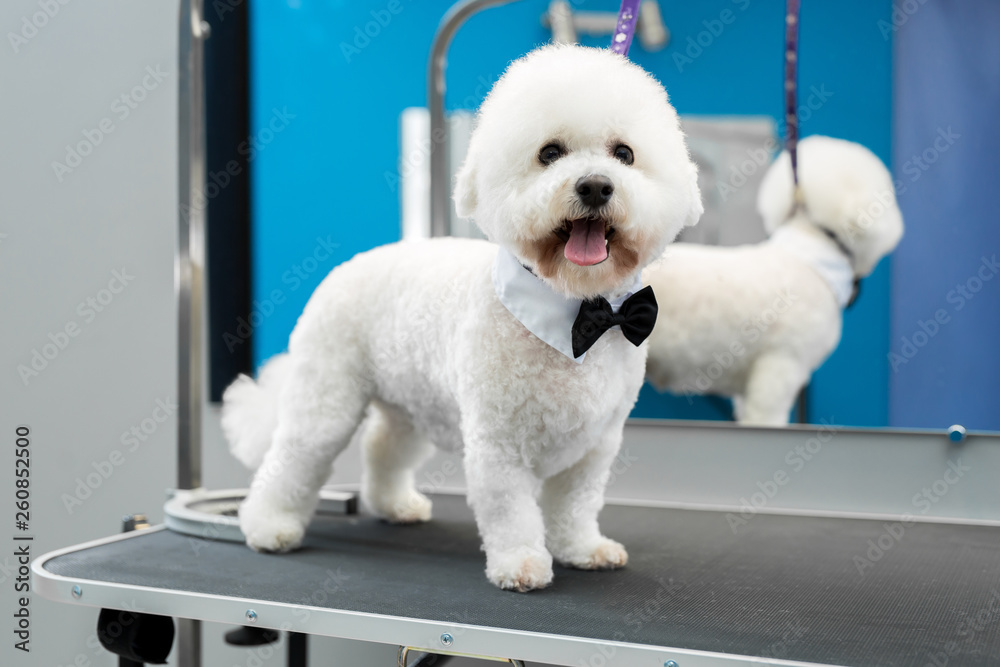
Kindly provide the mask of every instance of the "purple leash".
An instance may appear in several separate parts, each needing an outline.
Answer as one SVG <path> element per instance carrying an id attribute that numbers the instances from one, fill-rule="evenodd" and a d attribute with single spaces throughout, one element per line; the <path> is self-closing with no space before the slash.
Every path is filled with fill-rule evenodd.
<path id="1" fill-rule="evenodd" d="M 798 201 L 797 147 L 798 139 L 797 94 L 797 71 L 800 0 L 788 0 L 786 14 L 785 61 L 785 76 L 784 81 L 785 91 L 786 149 L 790 156 L 793 179 L 796 191 L 796 201 Z"/>
<path id="2" fill-rule="evenodd" d="M 798 187 L 797 160 L 798 127 L 797 106 L 797 70 L 800 0 L 787 0 L 785 48 L 785 75 L 784 82 L 785 92 L 786 148 L 790 156 L 794 182 L 797 191 Z M 612 39 L 611 50 L 627 57 L 634 34 L 641 0 L 622 0 L 616 28 Z"/>
<path id="3" fill-rule="evenodd" d="M 612 38 L 611 50 L 616 53 L 620 54 L 627 57 L 634 34 L 641 0 L 622 0 L 621 7 L 619 13 L 617 25 Z"/>

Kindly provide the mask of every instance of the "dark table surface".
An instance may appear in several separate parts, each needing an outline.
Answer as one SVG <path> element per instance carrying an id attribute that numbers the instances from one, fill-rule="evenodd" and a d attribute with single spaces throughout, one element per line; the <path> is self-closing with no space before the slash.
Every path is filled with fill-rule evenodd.
<path id="1" fill-rule="evenodd" d="M 164 530 L 59 556 L 46 563 L 46 570 L 62 576 L 141 586 L 560 635 L 858 667 L 1000 665 L 1000 529 L 993 527 L 757 514 L 734 528 L 733 516 L 721 512 L 607 506 L 600 517 L 604 532 L 627 546 L 631 560 L 623 571 L 587 572 L 557 567 L 553 586 L 527 594 L 505 592 L 490 586 L 483 573 L 485 561 L 472 517 L 461 496 L 435 496 L 434 520 L 419 526 L 392 526 L 363 515 L 315 520 L 300 551 L 282 555 L 258 554 L 239 544 L 201 540 Z"/>

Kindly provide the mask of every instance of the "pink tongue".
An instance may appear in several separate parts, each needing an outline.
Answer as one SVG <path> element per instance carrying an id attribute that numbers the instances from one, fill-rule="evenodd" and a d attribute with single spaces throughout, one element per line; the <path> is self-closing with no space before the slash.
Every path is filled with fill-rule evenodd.
<path id="1" fill-rule="evenodd" d="M 570 236 L 564 248 L 564 255 L 570 261 L 581 266 L 589 266 L 597 264 L 607 259 L 608 255 L 605 239 L 605 226 L 603 220 L 579 220 L 571 222 L 572 227 Z"/>

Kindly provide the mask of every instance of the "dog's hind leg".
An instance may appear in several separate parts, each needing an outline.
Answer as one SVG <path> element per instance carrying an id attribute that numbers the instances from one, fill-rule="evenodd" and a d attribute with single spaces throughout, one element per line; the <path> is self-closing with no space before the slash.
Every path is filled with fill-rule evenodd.
<path id="1" fill-rule="evenodd" d="M 737 413 L 740 424 L 751 425 L 783 426 L 788 424 L 790 412 L 798 394 L 808 377 L 800 362 L 785 355 L 777 354 L 768 354 L 758 358 L 751 368 L 744 396 Z"/>
<path id="2" fill-rule="evenodd" d="M 544 515 L 547 545 L 555 560 L 564 565 L 582 569 L 610 569 L 624 566 L 628 559 L 627 552 L 621 544 L 602 535 L 598 523 L 598 515 L 604 504 L 604 493 L 618 449 L 617 445 L 604 447 L 590 451 L 576 464 L 545 481 L 540 502 Z M 620 430 L 616 441 L 620 444 L 621 436 Z"/>
<path id="3" fill-rule="evenodd" d="M 430 520 L 431 515 L 431 501 L 416 489 L 415 472 L 434 452 L 433 445 L 417 433 L 409 417 L 399 409 L 376 400 L 371 403 L 361 436 L 363 463 L 361 498 L 366 507 L 377 516 L 393 523 L 412 523 Z"/>
<path id="4" fill-rule="evenodd" d="M 293 360 L 293 368 L 279 399 L 278 420 L 273 442 L 254 478 L 250 491 L 239 512 L 240 525 L 249 546 L 260 551 L 288 551 L 299 546 L 318 503 L 319 490 L 328 478 L 333 460 L 347 445 L 362 419 L 371 396 L 371 380 L 360 359 L 341 354 L 334 361 L 312 357 Z"/>

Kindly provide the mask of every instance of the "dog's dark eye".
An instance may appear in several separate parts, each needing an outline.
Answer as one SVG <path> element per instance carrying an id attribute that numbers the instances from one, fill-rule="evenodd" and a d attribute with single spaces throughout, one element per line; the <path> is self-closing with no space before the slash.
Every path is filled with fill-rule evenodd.
<path id="1" fill-rule="evenodd" d="M 633 164 L 634 160 L 634 154 L 630 147 L 624 144 L 619 144 L 614 148 L 613 153 L 614 157 L 624 164 L 629 165 Z"/>
<path id="2" fill-rule="evenodd" d="M 548 144 L 541 149 L 538 155 L 539 162 L 544 165 L 548 165 L 565 155 L 566 152 L 564 148 L 558 144 Z"/>

